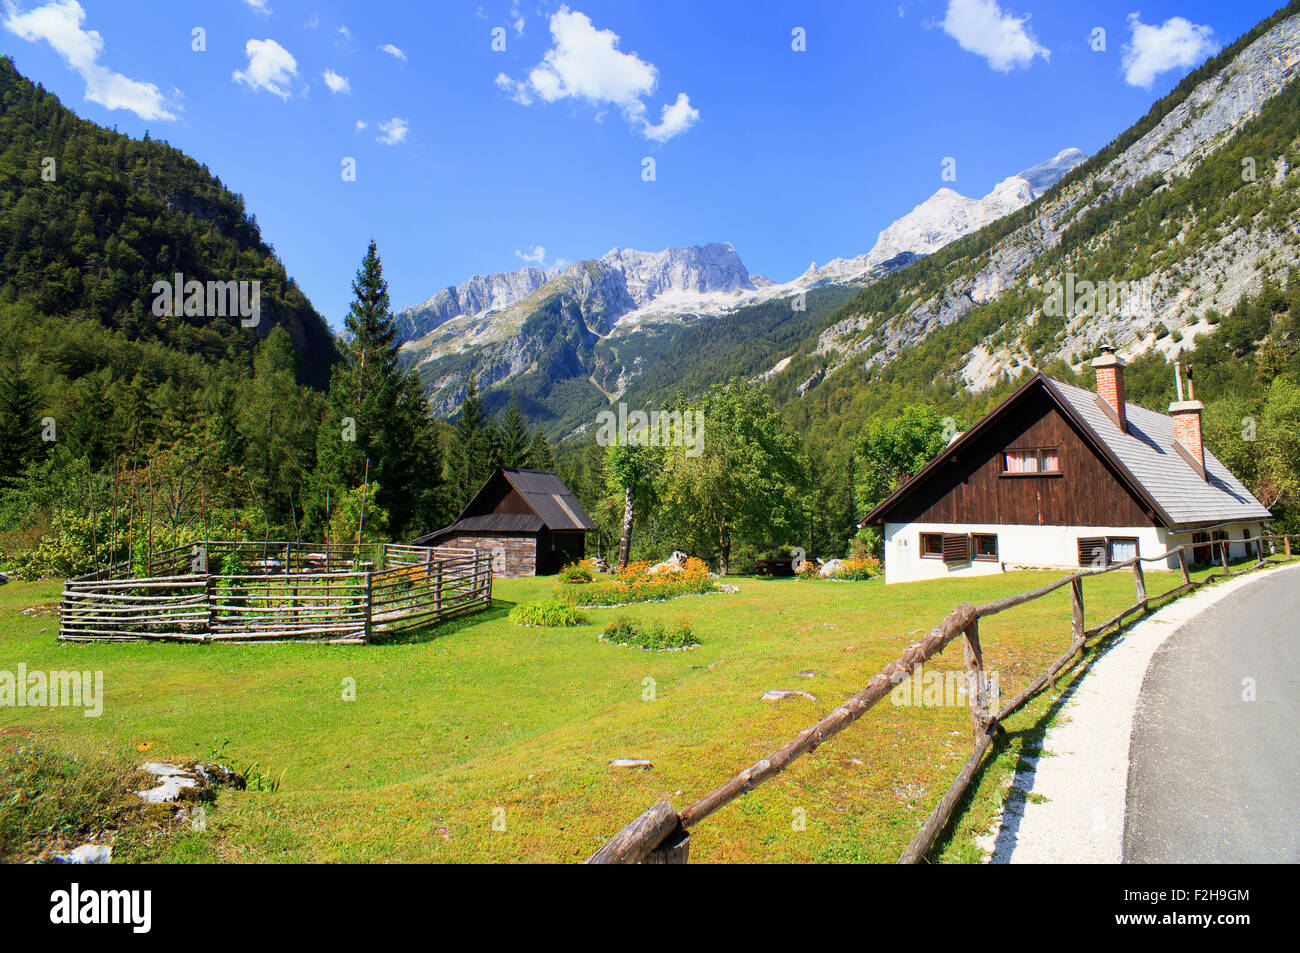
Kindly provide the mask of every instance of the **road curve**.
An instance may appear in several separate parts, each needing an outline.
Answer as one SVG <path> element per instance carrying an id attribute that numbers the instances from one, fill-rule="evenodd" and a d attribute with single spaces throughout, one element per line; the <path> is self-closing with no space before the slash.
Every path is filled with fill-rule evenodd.
<path id="1" fill-rule="evenodd" d="M 1123 837 L 1123 861 L 1133 863 L 1300 862 L 1300 640 L 1300 573 L 1279 571 L 1242 588 L 1182 624 L 1158 649 L 1146 672 L 1133 721 Z"/>

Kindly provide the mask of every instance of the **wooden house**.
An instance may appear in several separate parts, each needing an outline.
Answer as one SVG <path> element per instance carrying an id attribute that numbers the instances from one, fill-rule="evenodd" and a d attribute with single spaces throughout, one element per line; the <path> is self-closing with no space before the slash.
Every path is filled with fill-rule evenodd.
<path id="1" fill-rule="evenodd" d="M 474 548 L 491 554 L 494 575 L 509 577 L 543 575 L 558 572 L 563 565 L 582 559 L 585 553 L 585 534 L 596 528 L 590 517 L 560 478 L 554 472 L 514 468 L 497 468 L 453 524 L 415 539 L 412 545 Z"/>
<path id="2" fill-rule="evenodd" d="M 886 582 L 1002 572 L 1010 569 L 1100 567 L 1139 555 L 1156 555 L 1183 544 L 1197 544 L 1193 562 L 1216 561 L 1225 545 L 1231 558 L 1255 554 L 1244 540 L 1259 534 L 1271 514 L 1201 442 L 1201 404 L 1191 392 L 1183 401 L 1181 375 L 1177 379 L 1179 398 L 1165 415 L 1125 401 L 1124 362 L 1109 348 L 1093 363 L 1099 384 L 1097 393 L 1037 373 L 970 430 L 957 437 L 933 460 L 869 513 L 862 523 L 883 528 Z M 1146 564 L 1148 568 L 1178 569 L 1177 559 Z"/>

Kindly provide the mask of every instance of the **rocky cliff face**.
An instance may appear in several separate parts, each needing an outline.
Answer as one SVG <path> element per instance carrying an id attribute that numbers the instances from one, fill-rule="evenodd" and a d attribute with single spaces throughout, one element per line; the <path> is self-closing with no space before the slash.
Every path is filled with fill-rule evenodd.
<path id="1" fill-rule="evenodd" d="M 952 325 L 974 308 L 1019 287 L 1040 288 L 1060 270 L 1059 264 L 1046 268 L 1037 264 L 1083 215 L 1121 197 L 1128 190 L 1154 176 L 1167 183 L 1193 173 L 1207 157 L 1220 148 L 1300 73 L 1300 15 L 1282 21 L 1243 49 L 1232 62 L 1199 85 L 1152 128 L 1100 168 L 1046 200 L 1029 222 L 993 246 L 987 257 L 970 261 L 968 270 L 938 293 L 913 303 L 903 314 L 883 316 L 856 315 L 825 329 L 813 350 L 828 360 L 827 375 L 855 363 L 869 372 L 915 347 L 936 330 Z M 1187 346 L 1209 327 L 1203 321 L 1209 309 L 1230 309 L 1243 294 L 1256 291 L 1265 275 L 1275 276 L 1300 259 L 1300 235 L 1295 223 L 1279 229 L 1260 222 L 1217 231 L 1198 253 L 1172 264 L 1134 263 L 1138 270 L 1146 270 L 1139 307 L 1126 313 L 1109 312 L 1074 318 L 1047 349 L 1027 347 L 1024 332 L 1039 319 L 1034 312 L 1025 313 L 999 346 L 979 345 L 968 354 L 962 374 L 969 387 L 976 389 L 993 384 L 1002 373 L 1018 374 L 1023 368 L 1060 358 L 1073 362 L 1108 339 L 1128 357 L 1157 346 L 1166 353 Z M 1287 189 L 1298 179 L 1282 158 L 1260 157 L 1257 176 Z M 1028 183 L 1059 180 L 1060 159 L 1069 164 L 1075 158 L 1064 153 L 1052 161 L 1058 168 L 1039 176 L 1039 166 L 1020 175 Z M 1162 326 L 1183 333 L 1180 342 L 1154 333 Z M 1100 233 L 1092 241 L 1092 248 L 1105 248 L 1112 236 Z M 1101 281 L 1120 276 L 1087 274 L 1079 276 Z M 1171 239 L 1172 246 L 1185 240 L 1186 227 Z"/>

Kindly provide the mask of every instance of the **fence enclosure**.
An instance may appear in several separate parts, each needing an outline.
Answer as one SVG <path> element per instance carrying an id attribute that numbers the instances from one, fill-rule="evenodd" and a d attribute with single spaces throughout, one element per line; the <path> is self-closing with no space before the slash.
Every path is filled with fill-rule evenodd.
<path id="1" fill-rule="evenodd" d="M 208 541 L 151 554 L 146 567 L 124 562 L 65 582 L 60 605 L 60 641 L 174 640 L 200 642 L 281 641 L 312 638 L 332 643 L 359 643 L 425 626 L 490 605 L 492 573 L 489 555 L 470 549 L 412 547 L 391 544 L 331 545 L 295 542 L 230 542 Z M 132 577 L 133 568 L 146 573 Z"/>
<path id="2" fill-rule="evenodd" d="M 714 812 L 774 776 L 801 755 L 806 754 L 857 720 L 921 665 L 961 636 L 968 675 L 976 690 L 969 693 L 974 740 L 972 754 L 897 862 L 918 863 L 923 860 L 981 765 L 1005 719 L 1055 679 L 1094 638 L 1123 624 L 1128 617 L 1147 613 L 1151 602 L 1182 594 L 1214 580 L 1240 574 L 1249 570 L 1230 571 L 1226 545 L 1214 552 L 1222 571 L 1195 583 L 1190 578 L 1188 551 L 1204 544 L 1186 544 L 1158 556 L 1138 557 L 1102 568 L 1077 571 L 1040 588 L 982 605 L 958 605 L 924 638 L 908 647 L 898 659 L 885 666 L 866 686 L 817 723 L 801 731 L 792 740 L 677 813 L 668 801 L 660 801 L 625 827 L 586 861 L 590 863 L 687 863 L 691 828 Z M 1020 694 L 995 714 L 988 711 L 978 620 L 1048 595 L 1068 585 L 1071 589 L 1071 636 L 1069 648 Z M 1099 625 L 1085 629 L 1083 582 L 1087 577 L 1131 568 L 1137 602 Z M 1160 595 L 1148 596 L 1141 563 L 1177 559 L 1181 569 L 1182 583 Z M 1255 568 L 1266 564 L 1265 543 L 1272 544 L 1273 554 L 1292 559 L 1292 537 L 1264 534 L 1244 541 L 1253 544 Z"/>

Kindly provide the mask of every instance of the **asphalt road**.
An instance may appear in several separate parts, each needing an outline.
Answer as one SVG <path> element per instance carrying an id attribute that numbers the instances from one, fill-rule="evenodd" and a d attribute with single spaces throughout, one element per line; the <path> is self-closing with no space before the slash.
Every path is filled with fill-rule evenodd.
<path id="1" fill-rule="evenodd" d="M 1188 622 L 1162 645 L 1148 666 L 1133 723 L 1123 842 L 1123 860 L 1134 863 L 1300 862 L 1300 650 L 1300 570 L 1276 573 L 1231 595 Z"/>

